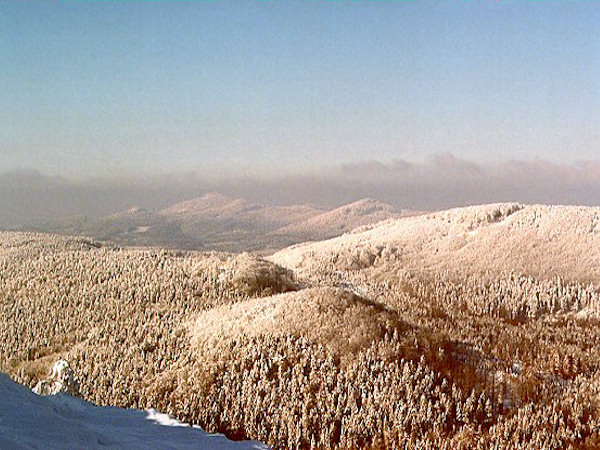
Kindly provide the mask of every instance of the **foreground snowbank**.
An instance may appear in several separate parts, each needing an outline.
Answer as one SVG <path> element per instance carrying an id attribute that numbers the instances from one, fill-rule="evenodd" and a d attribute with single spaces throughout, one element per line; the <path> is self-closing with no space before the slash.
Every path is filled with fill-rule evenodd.
<path id="1" fill-rule="evenodd" d="M 35 448 L 54 449 L 150 449 L 267 449 L 265 445 L 254 442 L 234 442 L 221 435 L 212 435 L 197 427 L 190 427 L 154 410 L 145 411 L 106 407 L 100 407 L 65 394 L 45 397 L 38 396 L 25 387 L 17 384 L 4 374 L 0 373 L 0 448 L 5 450 Z"/>

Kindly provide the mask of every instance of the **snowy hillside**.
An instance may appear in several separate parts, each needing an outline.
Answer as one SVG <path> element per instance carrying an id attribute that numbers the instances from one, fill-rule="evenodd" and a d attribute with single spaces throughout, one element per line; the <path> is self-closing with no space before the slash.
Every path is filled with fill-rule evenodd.
<path id="1" fill-rule="evenodd" d="M 107 407 L 100 407 L 67 395 L 41 397 L 35 394 L 25 387 L 17 384 L 4 374 L 0 373 L 0 448 L 4 450 L 42 448 L 47 450 L 58 449 L 209 449 L 264 449 L 269 448 L 262 444 L 254 442 L 233 442 L 221 435 L 210 435 L 198 427 L 190 427 L 153 410 L 144 411 Z"/>
<path id="2" fill-rule="evenodd" d="M 281 251 L 271 257 L 271 261 L 288 268 L 306 270 L 333 264 L 338 268 L 363 268 L 374 265 L 383 266 L 391 262 L 408 270 L 435 273 L 477 273 L 515 271 L 544 278 L 559 275 L 569 279 L 588 281 L 600 281 L 600 207 L 492 204 L 453 209 L 425 215 L 385 221 L 375 225 L 362 227 L 349 234 L 325 241 L 297 245 Z"/>
<path id="3" fill-rule="evenodd" d="M 418 212 L 409 210 L 402 210 L 376 200 L 367 198 L 308 218 L 300 222 L 292 223 L 275 231 L 274 234 L 294 236 L 299 240 L 320 240 L 338 236 L 361 226 L 373 224 L 388 219 L 410 216 L 419 214 Z"/>

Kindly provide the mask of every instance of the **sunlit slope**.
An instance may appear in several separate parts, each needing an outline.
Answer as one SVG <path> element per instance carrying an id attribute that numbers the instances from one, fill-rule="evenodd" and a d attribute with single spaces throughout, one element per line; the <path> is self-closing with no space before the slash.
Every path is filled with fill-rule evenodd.
<path id="1" fill-rule="evenodd" d="M 399 326 L 398 318 L 381 307 L 345 290 L 331 287 L 317 287 L 286 293 L 264 298 L 256 298 L 234 305 L 226 305 L 201 313 L 190 325 L 193 345 L 204 353 L 221 353 L 230 347 L 231 342 L 245 338 L 264 336 L 284 337 L 288 336 L 303 337 L 326 348 L 335 355 L 349 357 L 358 351 L 368 347 L 373 341 L 381 339 L 386 332 Z"/>
<path id="2" fill-rule="evenodd" d="M 387 221 L 374 226 L 356 230 L 350 234 L 325 241 L 294 246 L 276 253 L 270 258 L 275 262 L 289 268 L 311 270 L 325 267 L 343 269 L 361 268 L 392 263 L 412 271 L 456 274 L 513 271 L 540 277 L 559 275 L 568 279 L 600 280 L 600 207 L 523 205 L 506 203 L 460 208 L 419 216 Z"/>
<path id="3" fill-rule="evenodd" d="M 279 234 L 288 235 L 307 240 L 314 240 L 325 239 L 340 235 L 356 228 L 360 226 L 372 224 L 388 219 L 418 214 L 416 212 L 408 210 L 402 210 L 370 198 L 366 198 L 321 214 L 310 217 L 305 220 L 285 226 L 276 231 L 275 234 Z"/>

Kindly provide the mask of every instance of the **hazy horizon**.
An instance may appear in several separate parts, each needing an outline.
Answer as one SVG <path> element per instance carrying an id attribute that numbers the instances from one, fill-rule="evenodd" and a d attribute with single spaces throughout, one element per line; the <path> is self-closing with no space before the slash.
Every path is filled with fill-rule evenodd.
<path id="1" fill-rule="evenodd" d="M 252 174 L 210 175 L 194 171 L 153 174 L 140 173 L 126 177 L 115 175 L 111 177 L 86 177 L 72 178 L 46 174 L 32 169 L 13 170 L 0 173 L 0 226 L 13 226 L 74 216 L 98 217 L 137 206 L 153 210 L 215 191 L 234 197 L 241 197 L 258 203 L 280 205 L 307 204 L 330 208 L 367 197 L 371 197 L 400 208 L 420 210 L 432 210 L 476 204 L 516 201 L 522 203 L 600 205 L 600 159 L 570 164 L 554 164 L 545 160 L 512 160 L 487 164 L 465 159 L 447 153 L 434 155 L 421 162 L 399 159 L 387 162 L 372 160 L 361 163 L 324 167 L 320 170 L 297 172 L 293 175 L 273 172 L 268 176 Z"/>

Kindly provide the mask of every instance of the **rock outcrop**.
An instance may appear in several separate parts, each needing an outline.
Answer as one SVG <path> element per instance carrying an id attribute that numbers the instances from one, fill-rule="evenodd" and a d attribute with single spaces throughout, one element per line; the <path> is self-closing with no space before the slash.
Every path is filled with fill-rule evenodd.
<path id="1" fill-rule="evenodd" d="M 42 380 L 33 388 L 33 392 L 39 395 L 55 395 L 61 393 L 67 393 L 74 396 L 79 396 L 79 391 L 78 384 L 73 371 L 67 361 L 62 358 L 55 362 L 48 377 L 46 379 Z"/>

